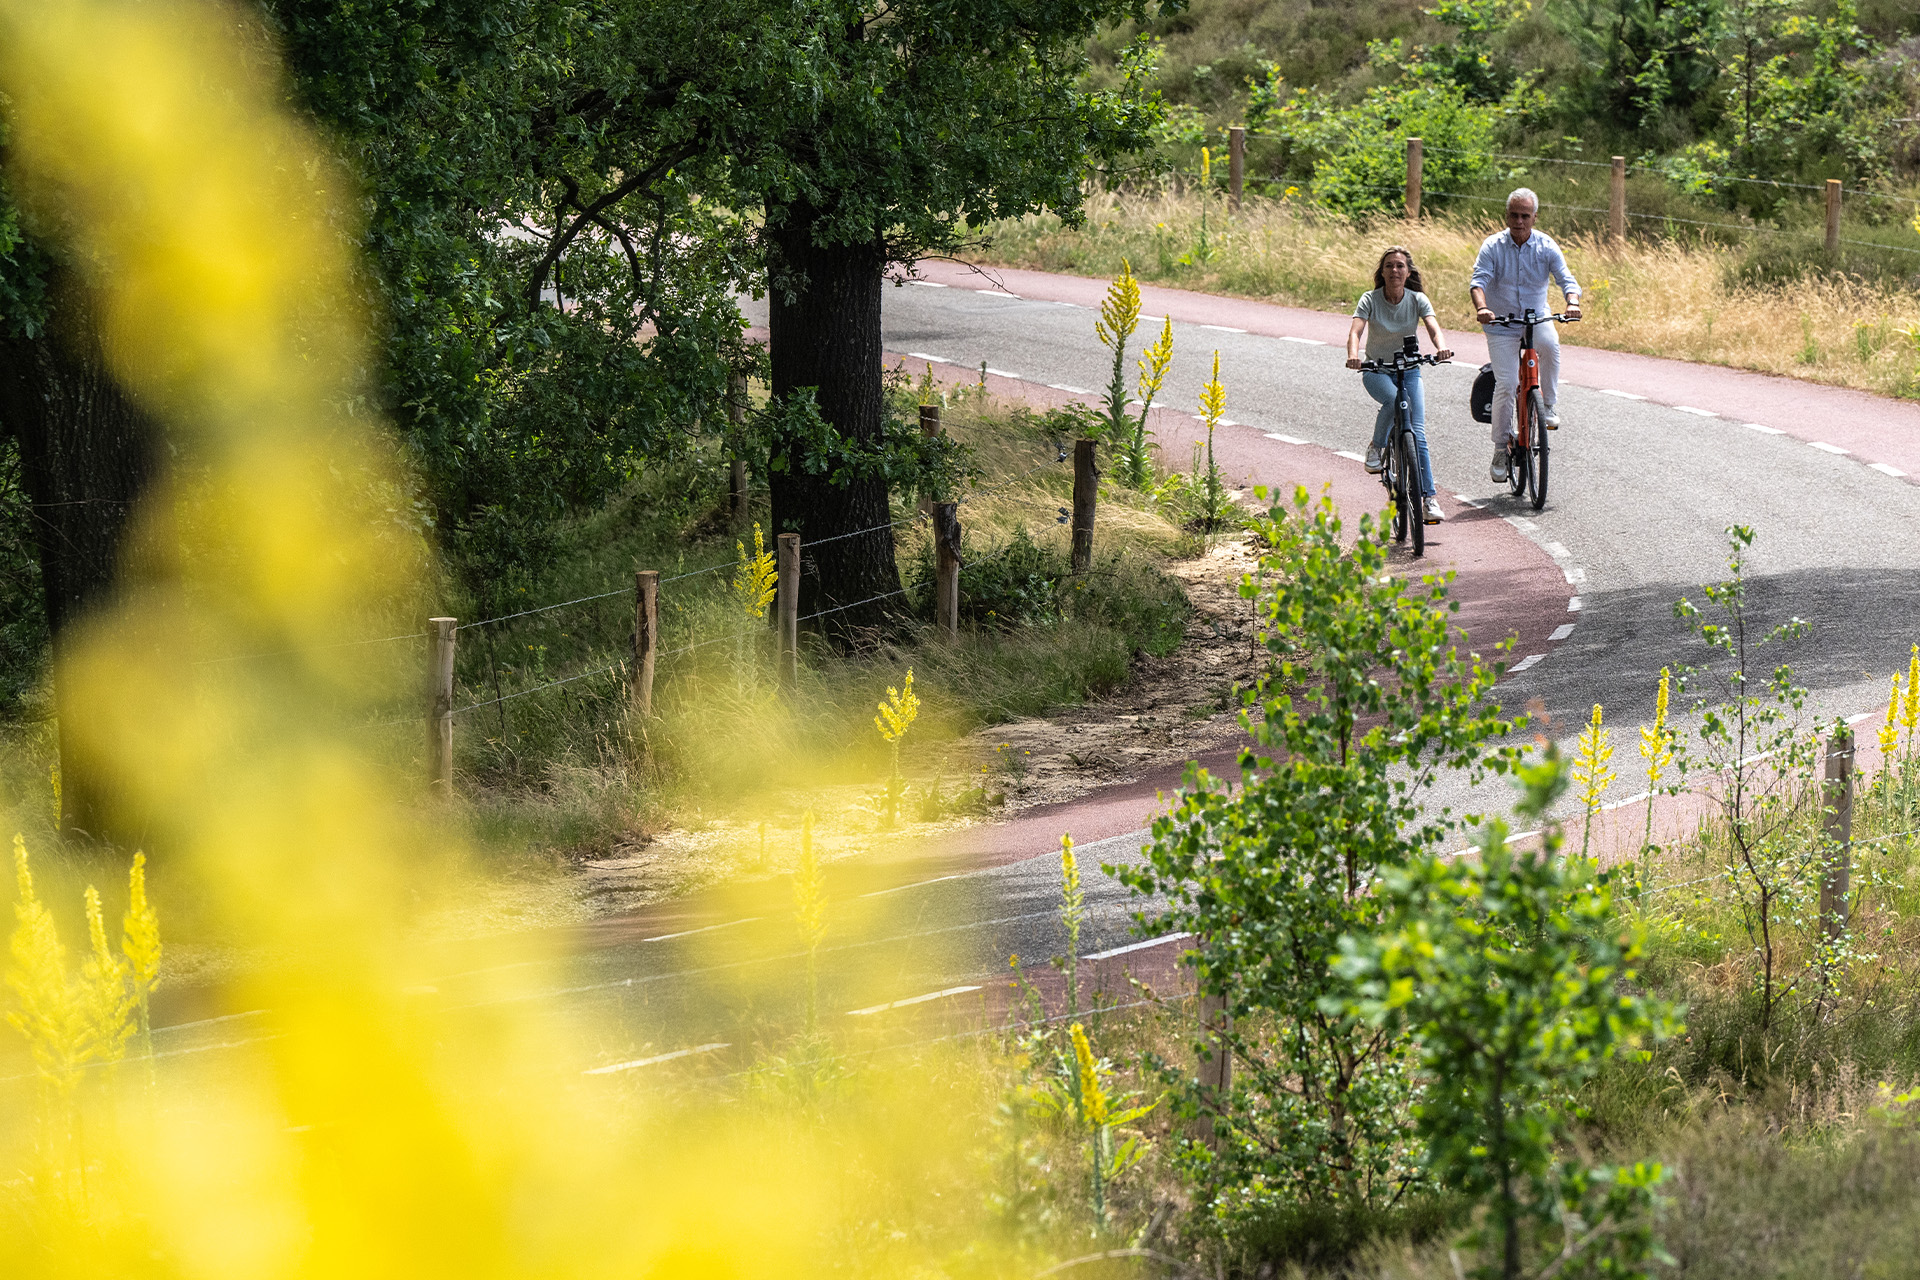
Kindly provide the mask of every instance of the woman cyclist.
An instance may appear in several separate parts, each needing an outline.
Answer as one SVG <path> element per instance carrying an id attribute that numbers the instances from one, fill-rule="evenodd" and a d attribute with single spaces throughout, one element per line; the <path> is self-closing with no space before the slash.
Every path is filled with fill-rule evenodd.
<path id="1" fill-rule="evenodd" d="M 1363 364 L 1358 343 L 1366 337 L 1365 359 L 1390 361 L 1408 336 L 1416 335 L 1423 322 L 1440 359 L 1451 357 L 1409 249 L 1395 244 L 1383 251 L 1374 274 L 1376 287 L 1359 297 L 1347 341 L 1347 368 L 1357 369 Z M 1424 397 L 1419 366 L 1406 370 L 1404 379 L 1411 427 L 1418 447 L 1426 524 L 1437 524 L 1444 518 L 1435 497 L 1435 483 L 1424 428 Z M 1395 417 L 1396 389 L 1392 375 L 1369 371 L 1362 376 L 1365 389 L 1380 405 L 1365 463 L 1367 471 L 1377 474 L 1385 466 L 1385 452 Z"/>

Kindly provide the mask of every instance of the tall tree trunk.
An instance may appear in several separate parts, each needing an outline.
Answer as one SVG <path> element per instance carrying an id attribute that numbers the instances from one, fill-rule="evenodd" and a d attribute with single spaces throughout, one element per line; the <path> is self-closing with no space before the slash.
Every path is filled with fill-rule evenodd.
<path id="1" fill-rule="evenodd" d="M 109 372 L 84 304 L 62 304 L 57 329 L 33 339 L 0 334 L 0 427 L 19 441 L 26 490 L 31 506 L 53 657 L 55 712 L 60 724 L 61 826 L 64 834 L 113 839 L 105 790 L 66 730 L 70 695 L 61 657 L 78 624 L 110 603 L 137 502 L 147 493 L 157 471 L 159 434 L 152 420 L 130 399 Z"/>
<path id="2" fill-rule="evenodd" d="M 779 256 L 770 292 L 771 391 L 781 403 L 798 389 L 813 388 L 822 417 L 847 441 L 874 442 L 882 433 L 881 291 L 887 254 L 880 243 L 816 246 L 812 211 L 788 209 L 785 221 L 771 233 Z M 802 540 L 801 615 L 819 614 L 819 629 L 843 643 L 887 625 L 901 607 L 886 482 L 878 477 L 853 478 L 836 485 L 829 474 L 809 475 L 790 448 L 785 466 L 771 475 L 773 525 L 778 532 L 799 532 Z"/>

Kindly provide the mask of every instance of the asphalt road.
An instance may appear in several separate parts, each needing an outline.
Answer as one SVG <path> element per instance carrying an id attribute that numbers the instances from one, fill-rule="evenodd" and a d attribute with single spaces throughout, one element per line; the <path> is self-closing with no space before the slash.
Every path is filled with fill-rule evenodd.
<path id="1" fill-rule="evenodd" d="M 1851 393 L 1666 361 L 1566 348 L 1549 504 L 1537 514 L 1494 490 L 1487 428 L 1469 420 L 1466 395 L 1483 350 L 1477 334 L 1454 334 L 1462 362 L 1428 375 L 1428 429 L 1448 523 L 1435 532 L 1431 563 L 1456 567 L 1476 648 L 1512 633 L 1527 667 L 1503 678 L 1495 694 L 1508 709 L 1543 702 L 1557 735 L 1572 736 L 1598 701 L 1615 727 L 1617 799 L 1635 791 L 1634 728 L 1649 719 L 1660 667 L 1706 661 L 1706 649 L 1673 618 L 1672 604 L 1725 572 L 1727 524 L 1748 523 L 1759 533 L 1750 561 L 1752 611 L 1765 626 L 1798 615 L 1814 628 L 1764 661 L 1790 661 L 1820 719 L 1871 711 L 1919 632 L 1920 571 L 1913 561 L 1920 514 L 1920 411 Z M 917 861 L 831 870 L 830 934 L 817 973 L 821 1027 L 842 1044 L 871 1046 L 963 1031 L 1000 1018 L 1010 998 L 1008 955 L 1042 962 L 1067 950 L 1058 912 L 1058 833 L 1105 839 L 1083 848 L 1090 918 L 1078 949 L 1111 1002 L 1137 1000 L 1128 971 L 1163 989 L 1178 982 L 1179 938 L 1154 943 L 1132 935 L 1127 891 L 1095 866 L 1135 860 L 1167 775 L 942 842 Z M 795 1034 L 809 987 L 787 880 L 778 879 L 711 892 L 597 926 L 454 949 L 416 987 L 423 1008 L 450 1018 L 515 1002 L 597 1029 L 580 1069 L 624 1080 L 727 1071 Z M 1343 362 L 1344 317 L 1147 288 L 1146 313 L 1175 315 L 1175 360 L 1156 427 L 1172 458 L 1185 458 L 1201 386 L 1218 349 L 1231 423 L 1217 441 L 1237 483 L 1330 485 L 1345 509 L 1381 500 L 1356 457 L 1367 443 L 1374 406 Z M 1052 402 L 1091 397 L 1105 364 L 1090 312 L 1103 282 L 940 265 L 886 296 L 886 349 L 952 379 L 975 379 L 983 361 L 994 390 Z M 245 1013 L 189 998 L 163 1014 L 162 1048 L 189 1054 L 265 1034 L 270 1014 L 208 1023 L 195 1015 Z M 1484 812 L 1505 807 L 1505 784 L 1476 793 L 1448 779 L 1435 801 Z M 1041 978 L 1052 1011 L 1061 1001 L 1058 977 Z"/>

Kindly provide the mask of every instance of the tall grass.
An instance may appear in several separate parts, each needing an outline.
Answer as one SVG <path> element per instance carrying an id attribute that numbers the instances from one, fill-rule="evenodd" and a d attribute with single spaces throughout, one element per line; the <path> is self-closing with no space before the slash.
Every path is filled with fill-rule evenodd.
<path id="1" fill-rule="evenodd" d="M 1543 192 L 1542 226 L 1560 240 L 1586 290 L 1584 321 L 1564 330 L 1566 342 L 1738 367 L 1899 396 L 1920 396 L 1920 235 L 1900 221 L 1877 226 L 1848 223 L 1847 237 L 1884 241 L 1895 249 L 1844 247 L 1838 261 L 1829 261 L 1812 232 L 1803 228 L 1737 233 L 1662 223 L 1636 226 L 1627 244 L 1617 248 L 1606 241 L 1601 218 L 1556 212 L 1554 189 L 1530 178 Z M 1125 259 L 1144 280 L 1344 313 L 1367 288 L 1381 247 L 1398 241 L 1413 249 L 1443 324 L 1458 329 L 1471 324 L 1466 284 L 1480 242 L 1497 228 L 1497 205 L 1455 205 L 1414 225 L 1387 214 L 1351 220 L 1316 208 L 1300 197 L 1250 198 L 1230 220 L 1217 217 L 1209 232 L 1212 254 L 1202 262 L 1190 254 L 1200 235 L 1201 200 L 1173 191 L 1144 195 L 1097 193 L 1089 197 L 1084 229 L 1067 229 L 1050 213 L 992 225 L 985 257 L 1002 264 L 1099 276 L 1116 273 Z M 1733 214 L 1686 202 L 1673 216 L 1732 222 Z M 1568 191 L 1579 204 L 1605 203 L 1604 185 Z"/>

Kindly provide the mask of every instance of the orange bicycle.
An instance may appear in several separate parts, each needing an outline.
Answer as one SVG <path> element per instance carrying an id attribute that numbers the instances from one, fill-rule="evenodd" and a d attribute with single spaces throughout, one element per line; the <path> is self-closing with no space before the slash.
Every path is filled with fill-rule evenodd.
<path id="1" fill-rule="evenodd" d="M 1543 508 L 1547 495 L 1550 451 L 1540 388 L 1540 375 L 1533 334 L 1536 325 L 1552 322 L 1575 323 L 1579 317 L 1562 314 L 1549 314 L 1543 317 L 1529 309 L 1519 316 L 1494 317 L 1491 323 L 1503 326 L 1523 326 L 1515 407 L 1514 432 L 1507 445 L 1510 491 L 1514 497 L 1530 497 L 1532 508 L 1537 511 Z"/>

